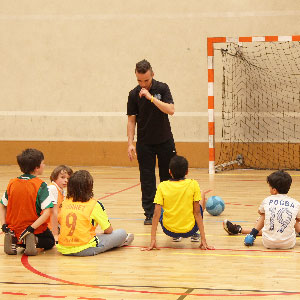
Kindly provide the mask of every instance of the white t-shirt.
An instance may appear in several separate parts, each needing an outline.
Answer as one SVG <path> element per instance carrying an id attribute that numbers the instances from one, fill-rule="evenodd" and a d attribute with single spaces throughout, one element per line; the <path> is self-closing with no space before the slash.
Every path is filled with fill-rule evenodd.
<path id="1" fill-rule="evenodd" d="M 53 204 L 57 204 L 58 200 L 58 188 L 61 192 L 63 196 L 64 194 L 64 190 L 58 187 L 58 185 L 53 181 L 52 180 L 51 185 L 48 185 L 49 194 L 53 196 L 53 200 L 52 202 Z"/>
<path id="2" fill-rule="evenodd" d="M 296 239 L 295 228 L 296 218 L 300 218 L 300 203 L 293 198 L 289 197 L 285 194 L 278 194 L 276 195 L 272 195 L 264 199 L 262 203 L 259 208 L 260 213 L 265 213 L 265 217 L 264 226 L 262 230 L 262 236 L 263 244 L 266 248 L 279 249 L 287 249 L 295 247 Z"/>

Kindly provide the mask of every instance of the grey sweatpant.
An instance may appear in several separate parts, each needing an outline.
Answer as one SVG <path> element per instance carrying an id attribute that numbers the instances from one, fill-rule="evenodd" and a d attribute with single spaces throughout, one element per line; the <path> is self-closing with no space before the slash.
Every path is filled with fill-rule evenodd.
<path id="1" fill-rule="evenodd" d="M 76 253 L 66 254 L 68 256 L 93 256 L 111 249 L 117 247 L 119 247 L 125 242 L 127 235 L 126 231 L 122 229 L 116 229 L 110 234 L 97 234 L 99 241 L 98 247 L 91 247 Z"/>

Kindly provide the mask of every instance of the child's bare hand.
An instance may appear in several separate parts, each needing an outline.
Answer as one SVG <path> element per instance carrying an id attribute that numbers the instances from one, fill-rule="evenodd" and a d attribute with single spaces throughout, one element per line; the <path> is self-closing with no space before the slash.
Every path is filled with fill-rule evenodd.
<path id="1" fill-rule="evenodd" d="M 216 249 L 212 246 L 207 245 L 206 241 L 202 241 L 199 247 L 201 250 L 213 250 Z"/>
<path id="2" fill-rule="evenodd" d="M 158 248 L 156 244 L 156 240 L 152 241 L 151 242 L 151 243 L 149 247 L 143 248 L 142 247 L 141 251 L 147 251 L 156 250 L 160 250 L 160 248 Z"/>

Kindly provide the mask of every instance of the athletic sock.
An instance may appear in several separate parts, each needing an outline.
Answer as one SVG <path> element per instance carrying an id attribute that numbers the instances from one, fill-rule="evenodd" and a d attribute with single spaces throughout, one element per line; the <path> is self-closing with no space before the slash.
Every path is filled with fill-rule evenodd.
<path id="1" fill-rule="evenodd" d="M 250 235 L 252 235 L 255 239 L 256 237 L 259 232 L 257 229 L 253 228 L 250 233 Z"/>
<path id="2" fill-rule="evenodd" d="M 238 227 L 238 233 L 242 234 L 240 233 L 242 233 L 242 229 L 241 225 L 237 225 Z"/>

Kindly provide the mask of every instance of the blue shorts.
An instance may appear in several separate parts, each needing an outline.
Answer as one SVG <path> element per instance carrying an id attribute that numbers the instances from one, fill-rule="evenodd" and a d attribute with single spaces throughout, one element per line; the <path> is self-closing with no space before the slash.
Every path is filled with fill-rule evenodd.
<path id="1" fill-rule="evenodd" d="M 199 229 L 195 220 L 195 226 L 188 232 L 184 233 L 175 233 L 170 231 L 164 227 L 163 222 L 163 209 L 162 207 L 160 219 L 159 221 L 161 225 L 163 232 L 167 235 L 171 237 L 177 238 L 180 237 L 186 238 L 190 237 L 196 233 Z M 203 210 L 201 204 L 200 206 L 200 210 L 202 218 L 203 218 Z"/>

